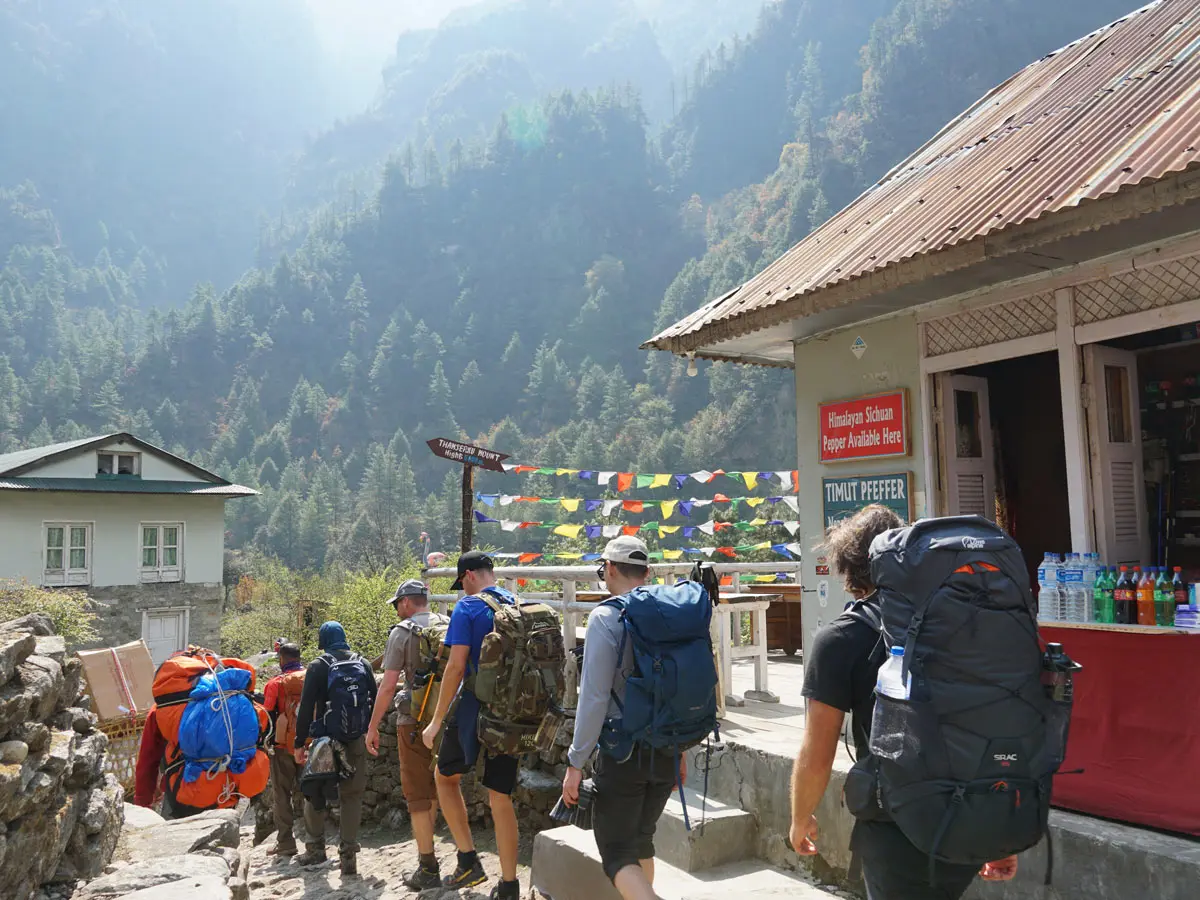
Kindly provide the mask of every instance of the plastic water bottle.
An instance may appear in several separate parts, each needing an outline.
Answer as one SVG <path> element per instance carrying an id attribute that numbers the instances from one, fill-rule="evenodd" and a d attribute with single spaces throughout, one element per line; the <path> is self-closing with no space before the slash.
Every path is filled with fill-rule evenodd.
<path id="1" fill-rule="evenodd" d="M 1038 616 L 1041 621 L 1056 621 L 1059 617 L 1059 607 L 1060 597 L 1058 587 L 1058 571 L 1060 564 L 1057 554 L 1047 552 L 1038 571 L 1039 596 L 1038 601 Z"/>
<path id="2" fill-rule="evenodd" d="M 1084 564 L 1079 553 L 1070 553 L 1066 563 L 1060 571 L 1060 587 L 1065 586 L 1064 599 L 1064 620 L 1075 623 L 1087 622 L 1087 608 L 1091 596 L 1084 591 Z"/>
<path id="3" fill-rule="evenodd" d="M 878 671 L 876 691 L 881 695 L 894 699 L 905 700 L 909 699 L 911 680 L 911 673 L 907 679 L 903 678 L 904 647 L 898 645 L 892 647 L 888 657 Z"/>
<path id="4" fill-rule="evenodd" d="M 1095 621 L 1093 601 L 1097 584 L 1099 580 L 1101 569 L 1098 554 L 1094 553 L 1088 553 L 1084 555 L 1083 574 L 1083 583 L 1085 603 L 1084 608 L 1084 618 L 1080 621 L 1089 622 Z"/>

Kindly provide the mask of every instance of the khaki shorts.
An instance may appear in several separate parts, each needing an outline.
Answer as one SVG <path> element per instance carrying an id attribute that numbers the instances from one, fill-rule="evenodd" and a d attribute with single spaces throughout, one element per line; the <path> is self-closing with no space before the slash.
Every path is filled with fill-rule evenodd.
<path id="1" fill-rule="evenodd" d="M 432 752 L 424 745 L 419 724 L 402 724 L 397 727 L 399 751 L 401 784 L 402 790 L 410 812 L 424 812 L 430 810 L 437 798 L 436 787 L 434 777 Z"/>

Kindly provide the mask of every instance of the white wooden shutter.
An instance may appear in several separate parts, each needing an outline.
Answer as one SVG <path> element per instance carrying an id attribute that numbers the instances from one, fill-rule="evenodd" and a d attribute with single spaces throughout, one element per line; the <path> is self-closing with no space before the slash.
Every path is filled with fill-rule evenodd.
<path id="1" fill-rule="evenodd" d="M 1088 426 L 1095 505 L 1097 548 L 1105 565 L 1141 565 L 1150 559 L 1150 540 L 1145 494 L 1139 396 L 1136 354 L 1096 344 L 1084 347 L 1085 375 L 1088 411 Z"/>
<path id="2" fill-rule="evenodd" d="M 945 493 L 947 515 L 979 515 L 991 520 L 995 519 L 995 480 L 994 453 L 987 379 L 947 373 L 939 375 L 941 432 L 946 478 Z"/>

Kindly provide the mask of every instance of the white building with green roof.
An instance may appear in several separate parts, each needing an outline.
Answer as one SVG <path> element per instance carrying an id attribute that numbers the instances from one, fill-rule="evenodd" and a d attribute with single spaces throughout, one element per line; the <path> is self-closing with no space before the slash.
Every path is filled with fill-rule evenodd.
<path id="1" fill-rule="evenodd" d="M 0 455 L 0 580 L 20 580 L 47 587 L 79 587 L 102 604 L 98 624 L 103 647 L 141 638 L 149 645 L 156 662 L 193 642 L 217 649 L 223 596 L 224 506 L 228 499 L 255 495 L 256 491 L 236 484 L 127 433 L 115 433 Z"/>

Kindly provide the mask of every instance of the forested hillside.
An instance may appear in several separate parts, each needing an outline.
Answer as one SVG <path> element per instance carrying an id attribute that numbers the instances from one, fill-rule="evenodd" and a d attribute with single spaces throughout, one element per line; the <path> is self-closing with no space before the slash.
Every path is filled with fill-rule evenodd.
<path id="1" fill-rule="evenodd" d="M 422 446 L 433 436 L 475 438 L 524 462 L 621 472 L 790 469 L 795 439 L 791 373 L 705 364 L 699 378 L 686 378 L 682 361 L 635 349 L 652 331 L 758 271 L 992 85 L 1026 63 L 1124 11 L 1114 0 L 1065 0 L 1049 9 L 1031 0 L 856 0 L 837 5 L 779 0 L 749 39 L 733 41 L 706 58 L 679 114 L 662 136 L 652 130 L 638 91 L 621 85 L 551 91 L 535 102 L 501 104 L 487 137 L 394 146 L 378 190 L 309 212 L 303 229 L 279 230 L 257 242 L 259 264 L 226 291 L 201 282 L 181 309 L 157 303 L 162 274 L 144 252 L 81 252 L 37 180 L 36 146 L 1 152 L 0 235 L 8 257 L 0 276 L 0 451 L 119 428 L 131 430 L 263 492 L 258 498 L 230 503 L 230 546 L 272 553 L 292 567 L 375 569 L 403 558 L 423 529 L 439 549 L 455 545 L 458 515 L 457 472 Z M 479 489 L 553 496 L 581 491 L 549 476 L 486 476 Z M 509 550 L 538 549 L 544 536 L 495 531 L 480 539 Z M 226 216 L 231 230 L 244 224 L 234 203 Z M 480 90 L 463 88 L 463 103 L 479 101 Z M 131 213 L 118 203 L 105 220 Z"/>

